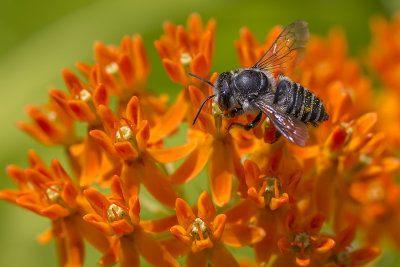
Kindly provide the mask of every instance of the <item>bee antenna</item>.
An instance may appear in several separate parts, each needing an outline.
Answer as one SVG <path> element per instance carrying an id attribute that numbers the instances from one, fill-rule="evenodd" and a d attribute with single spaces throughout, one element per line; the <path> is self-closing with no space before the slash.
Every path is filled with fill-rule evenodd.
<path id="1" fill-rule="evenodd" d="M 201 105 L 196 115 L 192 124 L 193 125 L 194 125 L 203 107 L 206 102 L 215 96 L 216 95 L 212 95 L 208 97 L 207 98 Z"/>
<path id="2" fill-rule="evenodd" d="M 191 76 L 192 76 L 200 80 L 209 84 L 214 87 L 213 83 L 211 83 L 211 82 L 200 77 L 196 75 L 189 73 L 187 74 Z"/>

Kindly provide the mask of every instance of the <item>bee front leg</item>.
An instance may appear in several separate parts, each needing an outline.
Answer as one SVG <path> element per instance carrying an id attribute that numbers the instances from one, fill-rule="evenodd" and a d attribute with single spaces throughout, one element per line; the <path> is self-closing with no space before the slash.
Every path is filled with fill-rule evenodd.
<path id="1" fill-rule="evenodd" d="M 254 119 L 251 123 L 247 124 L 236 123 L 232 123 L 225 129 L 229 130 L 232 126 L 237 126 L 242 128 L 246 130 L 249 130 L 255 127 L 260 123 L 262 116 L 262 112 L 260 112 Z"/>

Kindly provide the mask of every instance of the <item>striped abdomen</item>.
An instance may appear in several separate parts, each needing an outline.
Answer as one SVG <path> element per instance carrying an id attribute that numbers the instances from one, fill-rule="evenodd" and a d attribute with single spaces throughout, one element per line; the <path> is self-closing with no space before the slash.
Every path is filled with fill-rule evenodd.
<path id="1" fill-rule="evenodd" d="M 281 75 L 277 81 L 276 90 L 274 98 L 274 104 L 282 108 L 286 113 L 290 114 L 299 119 L 305 123 L 311 123 L 315 125 L 320 122 L 328 120 L 329 116 L 326 112 L 321 100 L 314 95 L 314 94 L 304 87 L 299 84 L 292 81 L 288 78 L 282 75 Z"/>

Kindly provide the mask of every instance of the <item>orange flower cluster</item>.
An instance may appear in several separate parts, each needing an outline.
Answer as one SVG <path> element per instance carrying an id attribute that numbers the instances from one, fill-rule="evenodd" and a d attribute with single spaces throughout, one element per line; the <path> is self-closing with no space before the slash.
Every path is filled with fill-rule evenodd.
<path id="1" fill-rule="evenodd" d="M 338 30 L 331 31 L 327 38 L 311 36 L 301 64 L 288 66 L 285 74 L 314 92 L 323 101 L 330 119 L 317 127 L 309 127 L 309 137 L 305 147 L 300 147 L 283 138 L 276 140 L 275 129 L 267 118 L 250 132 L 234 127 L 227 132 L 227 126 L 236 121 L 252 121 L 252 116 L 226 118 L 215 103 L 207 102 L 198 117 L 195 126 L 191 123 L 204 99 L 211 94 L 211 86 L 186 74 L 191 73 L 214 83 L 218 73 L 210 73 L 214 47 L 215 21 L 211 20 L 204 26 L 198 14 L 189 16 L 187 28 L 169 23 L 164 24 L 165 34 L 154 44 L 171 81 L 180 84 L 182 90 L 173 104 L 169 104 L 166 95 L 156 96 L 148 90 L 147 81 L 150 65 L 140 36 L 124 37 L 119 47 L 95 43 L 95 64 L 78 63 L 77 67 L 83 76 L 83 81 L 72 70 L 63 70 L 62 75 L 68 92 L 52 88 L 49 93 L 50 102 L 42 107 L 29 106 L 27 111 L 33 123 L 19 122 L 19 127 L 43 144 L 64 146 L 71 166 L 66 172 L 57 159 L 46 165 L 34 151 L 28 151 L 29 168 L 24 169 L 10 164 L 6 171 L 19 189 L 0 190 L 0 198 L 50 219 L 53 227 L 39 238 L 44 243 L 54 237 L 61 266 L 83 266 L 84 242 L 88 242 L 103 254 L 98 264 L 109 266 L 119 262 L 120 266 L 140 266 L 140 257 L 154 266 L 229 266 L 360 266 L 375 259 L 380 253 L 382 242 L 389 236 L 400 250 L 400 186 L 396 183 L 400 162 L 394 155 L 399 151 L 400 110 L 397 106 L 400 62 L 400 43 L 395 32 L 400 32 L 400 21 L 397 16 L 391 26 L 383 18 L 373 23 L 374 39 L 368 61 L 390 90 L 373 91 L 370 79 L 363 74 L 361 64 L 347 55 L 345 34 Z M 242 67 L 252 66 L 265 52 L 281 31 L 281 27 L 273 28 L 263 43 L 258 42 L 249 29 L 244 29 L 235 44 Z M 208 166 L 209 187 L 196 192 L 186 192 L 184 186 Z M 141 220 L 140 209 L 162 204 L 168 212 L 161 218 L 155 215 L 148 220 Z M 247 246 L 255 251 L 252 259 L 237 258 L 227 247 L 241 248 Z M 166 148 L 164 140 L 171 136 L 181 137 L 180 145 Z M 87 131 L 81 137 L 73 127 L 76 122 L 85 123 Z M 199 193 L 197 205 L 189 205 L 187 195 Z M 154 198 L 142 197 L 142 185 Z M 181 122 L 188 125 L 188 132 L 179 132 Z"/>

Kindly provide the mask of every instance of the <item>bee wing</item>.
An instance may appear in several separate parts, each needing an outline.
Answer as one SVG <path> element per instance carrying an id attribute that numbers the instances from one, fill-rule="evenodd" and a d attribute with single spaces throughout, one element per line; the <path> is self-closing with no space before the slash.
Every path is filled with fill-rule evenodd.
<path id="1" fill-rule="evenodd" d="M 309 136 L 308 135 L 307 126 L 303 122 L 289 114 L 284 113 L 269 105 L 265 103 L 260 101 L 256 101 L 255 103 L 260 110 L 268 117 L 275 127 L 281 134 L 292 142 L 300 146 L 305 146 L 305 142 Z"/>
<path id="2" fill-rule="evenodd" d="M 267 70 L 271 71 L 280 68 L 285 68 L 284 63 L 288 62 L 295 59 L 299 60 L 304 54 L 305 47 L 309 37 L 308 23 L 304 21 L 299 20 L 292 23 L 286 27 L 284 29 L 277 38 L 272 45 L 259 61 L 252 68 L 257 68 L 263 70 Z"/>

